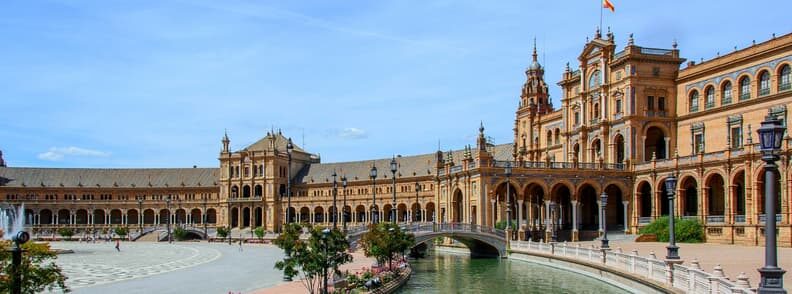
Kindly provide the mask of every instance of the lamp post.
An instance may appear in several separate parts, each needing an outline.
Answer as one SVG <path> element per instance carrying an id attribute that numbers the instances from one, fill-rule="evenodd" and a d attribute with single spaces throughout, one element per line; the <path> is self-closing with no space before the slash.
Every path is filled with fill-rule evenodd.
<path id="1" fill-rule="evenodd" d="M 323 274 L 323 285 L 324 285 L 322 293 L 327 294 L 328 292 L 328 278 L 329 258 L 328 251 L 329 243 L 328 236 L 330 233 L 330 228 L 325 228 L 322 232 L 322 236 L 324 243 L 324 251 Z"/>
<path id="2" fill-rule="evenodd" d="M 783 142 L 783 137 L 786 130 L 782 123 L 772 115 L 768 114 L 757 131 L 759 135 L 762 155 L 762 159 L 765 163 L 765 179 L 764 183 L 765 187 L 765 241 L 765 266 L 757 270 L 760 272 L 760 280 L 758 293 L 786 293 L 783 287 L 783 276 L 786 271 L 777 266 L 776 222 L 775 219 L 777 192 L 774 185 L 777 180 L 775 174 L 778 168 L 776 161 L 780 159 L 777 153 L 780 149 Z"/>
<path id="3" fill-rule="evenodd" d="M 398 166 L 394 156 L 391 161 L 390 164 L 390 169 L 392 173 L 392 202 L 391 217 L 391 221 L 392 223 L 396 223 L 398 221 L 397 217 L 396 198 L 396 174 Z"/>
<path id="4" fill-rule="evenodd" d="M 419 214 L 420 209 L 419 202 L 419 193 L 421 190 L 421 186 L 417 181 L 415 185 L 416 196 L 415 209 L 413 217 L 413 221 L 414 219 L 415 221 L 417 217 L 417 220 L 420 221 Z"/>
<path id="5" fill-rule="evenodd" d="M 667 253 L 666 260 L 678 260 L 681 258 L 678 254 L 679 247 L 675 244 L 675 219 L 674 212 L 675 208 L 674 204 L 675 194 L 677 179 L 673 173 L 667 177 L 665 181 L 665 186 L 669 199 L 669 244 L 667 247 Z"/>
<path id="6" fill-rule="evenodd" d="M 139 234 L 142 234 L 143 226 L 143 220 L 142 222 L 143 216 L 142 218 L 143 214 L 142 208 L 143 200 L 144 199 L 140 196 L 139 195 L 137 201 L 139 205 L 138 216 L 139 230 Z"/>
<path id="7" fill-rule="evenodd" d="M 371 208 L 371 218 L 370 223 L 375 224 L 377 223 L 377 216 L 376 211 L 377 213 L 376 204 L 376 188 L 375 183 L 377 176 L 377 169 L 375 165 L 372 165 L 371 169 L 370 170 L 370 178 L 372 182 L 372 194 L 373 200 Z"/>
<path id="8" fill-rule="evenodd" d="M 172 214 L 170 210 L 171 199 L 171 195 L 168 195 L 166 198 L 166 205 L 168 213 L 167 228 L 168 243 L 172 243 L 171 226 L 171 222 Z"/>
<path id="9" fill-rule="evenodd" d="M 21 231 L 12 236 L 12 246 L 10 250 L 12 254 L 11 281 L 11 294 L 22 294 L 22 271 L 20 268 L 22 260 L 22 254 L 24 250 L 21 248 L 23 244 L 29 241 L 30 237 L 28 233 L 24 231 Z"/>
<path id="10" fill-rule="evenodd" d="M 507 180 L 506 183 L 506 211 L 507 215 L 506 224 L 506 230 L 511 230 L 510 222 L 511 214 L 510 191 L 510 178 L 512 171 L 511 163 L 507 162 L 505 167 L 504 169 Z"/>
<path id="11" fill-rule="evenodd" d="M 333 212 L 332 214 L 333 220 L 332 218 L 333 224 L 333 229 L 337 229 L 337 218 L 338 214 L 336 201 L 337 197 L 337 190 L 338 186 L 336 178 L 337 178 L 337 174 L 335 170 L 334 170 L 332 175 L 333 179 L 333 203 L 332 208 Z"/>
<path id="12" fill-rule="evenodd" d="M 287 199 L 287 206 L 286 219 L 285 223 L 291 223 L 291 167 L 293 144 L 291 138 L 288 138 L 286 147 L 287 153 L 287 159 L 288 163 L 287 168 L 287 185 L 286 189 Z"/>
<path id="13" fill-rule="evenodd" d="M 602 193 L 600 197 L 602 209 L 603 234 L 603 238 L 601 240 L 601 249 L 610 249 L 609 245 L 609 241 L 607 238 L 607 224 L 606 211 L 608 196 L 606 192 L 605 192 L 603 187 L 603 189 Z"/>
<path id="14" fill-rule="evenodd" d="M 341 177 L 343 191 L 343 195 L 342 216 L 342 227 L 344 232 L 346 233 L 347 229 L 347 213 L 345 207 L 346 209 L 346 195 L 347 179 L 345 175 Z"/>

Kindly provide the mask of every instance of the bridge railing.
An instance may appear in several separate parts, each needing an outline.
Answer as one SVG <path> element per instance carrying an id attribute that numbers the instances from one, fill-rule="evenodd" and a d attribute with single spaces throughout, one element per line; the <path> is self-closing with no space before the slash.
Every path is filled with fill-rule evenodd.
<path id="1" fill-rule="evenodd" d="M 697 260 L 693 260 L 689 266 L 667 262 L 659 259 L 652 253 L 646 257 L 638 255 L 638 250 L 633 250 L 630 255 L 623 253 L 620 248 L 613 250 L 603 250 L 595 247 L 587 248 L 580 245 L 571 246 L 566 243 L 546 243 L 527 241 L 511 241 L 510 246 L 512 251 L 529 251 L 580 260 L 585 262 L 599 264 L 642 277 L 647 280 L 656 281 L 688 293 L 739 293 L 744 294 L 755 293 L 751 288 L 747 277 L 743 272 L 733 281 L 728 279 L 720 266 L 716 266 L 711 274 L 701 268 Z"/>

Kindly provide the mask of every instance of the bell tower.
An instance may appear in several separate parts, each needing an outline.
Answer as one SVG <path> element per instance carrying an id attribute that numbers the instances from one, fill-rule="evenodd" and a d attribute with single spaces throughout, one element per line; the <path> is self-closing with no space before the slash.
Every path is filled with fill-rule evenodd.
<path id="1" fill-rule="evenodd" d="M 515 156 L 517 160 L 539 161 L 541 150 L 539 142 L 539 130 L 541 130 L 540 120 L 542 116 L 552 112 L 553 107 L 549 99 L 548 86 L 544 80 L 544 70 L 542 66 L 538 61 L 538 57 L 535 38 L 534 43 L 531 63 L 525 72 L 526 80 L 522 88 L 515 121 Z"/>

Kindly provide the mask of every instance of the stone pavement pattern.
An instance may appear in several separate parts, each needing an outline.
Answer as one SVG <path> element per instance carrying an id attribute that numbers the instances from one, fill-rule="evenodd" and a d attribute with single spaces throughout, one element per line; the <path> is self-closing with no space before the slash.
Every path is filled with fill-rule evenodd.
<path id="1" fill-rule="evenodd" d="M 59 255 L 57 263 L 62 266 L 68 278 L 67 285 L 76 293 L 227 293 L 245 293 L 282 283 L 280 274 L 273 268 L 275 261 L 281 257 L 281 250 L 275 247 L 266 245 L 245 245 L 241 252 L 238 245 L 179 242 L 175 244 L 139 242 L 121 242 L 121 253 L 114 248 L 115 243 L 96 243 L 54 242 L 51 247 L 63 249 L 72 249 L 76 253 Z"/>
<path id="2" fill-rule="evenodd" d="M 694 259 L 698 259 L 702 268 L 706 271 L 711 273 L 716 265 L 720 264 L 729 280 L 734 280 L 740 272 L 744 272 L 748 275 L 752 288 L 758 287 L 760 277 L 757 269 L 764 265 L 764 256 L 765 248 L 756 246 L 746 246 L 706 243 L 693 244 L 679 243 L 679 254 L 684 261 L 684 265 L 689 265 Z M 648 256 L 651 251 L 655 252 L 657 258 L 664 259 L 666 255 L 666 249 L 667 243 L 651 242 L 637 242 L 625 240 L 610 241 L 610 247 L 615 250 L 620 247 L 627 255 L 634 249 L 638 250 L 638 254 L 642 256 Z M 778 248 L 778 256 L 779 266 L 787 271 L 784 277 L 784 285 L 786 289 L 792 289 L 792 248 Z M 600 241 L 580 242 L 584 246 L 594 245 L 599 247 Z M 575 246 L 573 242 L 569 246 Z"/>

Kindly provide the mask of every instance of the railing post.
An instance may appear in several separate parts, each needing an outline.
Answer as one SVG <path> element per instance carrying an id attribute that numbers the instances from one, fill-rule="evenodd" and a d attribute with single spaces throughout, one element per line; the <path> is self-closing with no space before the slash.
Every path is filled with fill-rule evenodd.
<path id="1" fill-rule="evenodd" d="M 632 252 L 630 270 L 631 273 L 635 273 L 636 261 L 637 255 L 638 257 L 638 253 L 637 249 L 633 249 Z"/>

